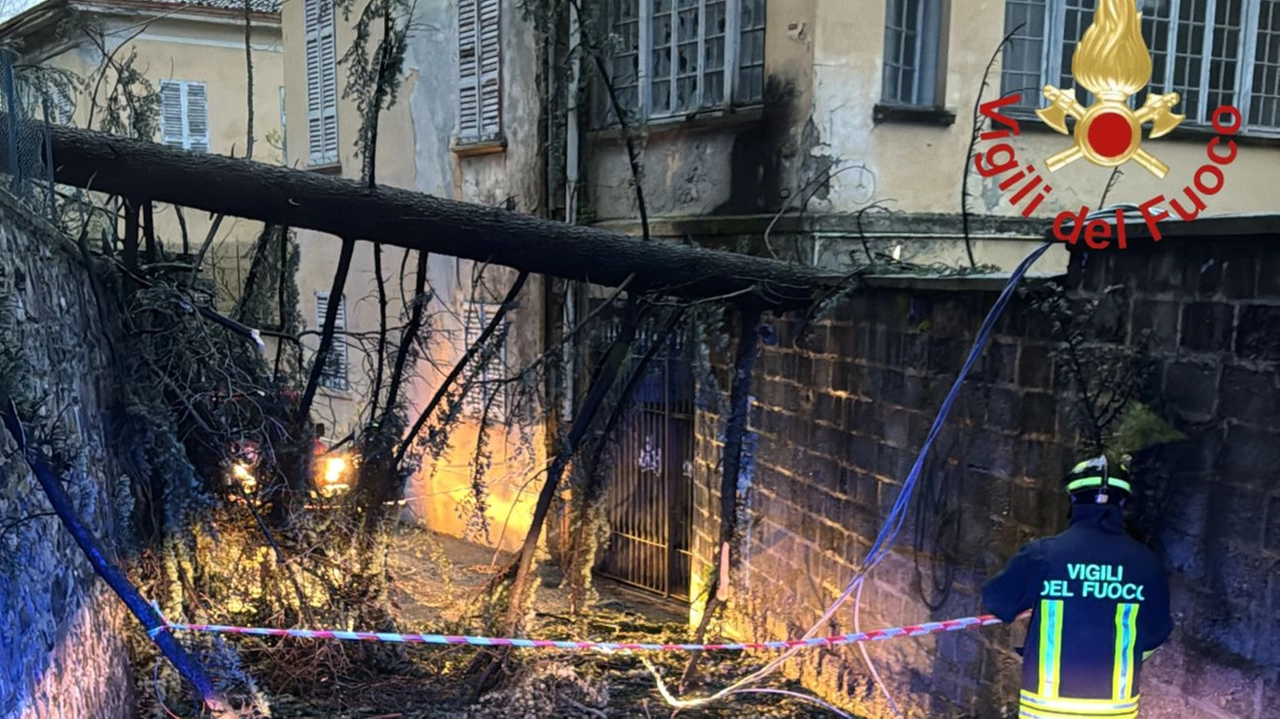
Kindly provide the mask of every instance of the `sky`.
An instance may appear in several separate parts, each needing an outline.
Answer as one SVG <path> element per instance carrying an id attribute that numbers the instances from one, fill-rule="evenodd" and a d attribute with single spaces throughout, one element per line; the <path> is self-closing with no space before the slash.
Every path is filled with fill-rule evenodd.
<path id="1" fill-rule="evenodd" d="M 40 0 L 0 0 L 0 22 L 4 21 L 17 14 L 35 5 L 39 4 Z"/>

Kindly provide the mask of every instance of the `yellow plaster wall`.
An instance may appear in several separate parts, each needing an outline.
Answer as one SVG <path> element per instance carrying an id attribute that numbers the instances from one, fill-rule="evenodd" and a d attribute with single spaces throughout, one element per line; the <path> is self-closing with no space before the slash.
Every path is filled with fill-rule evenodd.
<path id="1" fill-rule="evenodd" d="M 518 211 L 533 212 L 540 210 L 536 95 L 527 92 L 536 70 L 530 32 L 525 28 L 518 1 L 503 5 L 503 116 L 508 145 L 504 152 L 464 157 L 451 151 L 456 122 L 456 4 L 443 0 L 424 0 L 414 5 L 416 33 L 412 33 L 396 105 L 379 115 L 376 178 L 377 184 L 408 188 L 447 198 L 498 206 L 513 197 Z M 512 550 L 523 540 L 539 484 L 530 481 L 545 464 L 541 422 L 489 433 L 493 467 L 487 472 L 489 541 Z M 428 284 L 434 296 L 427 310 L 432 336 L 432 359 L 419 362 L 406 395 L 411 422 L 434 394 L 446 374 L 465 351 L 459 314 L 462 301 L 472 296 L 473 263 L 432 254 L 428 268 Z M 430 462 L 407 486 L 410 513 L 433 530 L 461 537 L 467 521 L 459 509 L 471 488 L 478 425 L 466 419 L 452 432 L 450 450 L 438 461 Z M 291 166 L 308 169 L 303 0 L 290 0 L 282 5 L 283 69 L 287 92 Z M 335 440 L 358 426 L 370 400 L 368 362 L 359 345 L 349 347 L 349 392 L 320 391 L 315 416 Z M 301 314 L 309 329 L 317 328 L 315 292 L 330 290 L 341 246 L 339 238 L 300 229 L 301 260 L 298 275 Z M 368 334 L 376 331 L 379 322 L 372 245 L 357 242 L 345 288 L 348 332 Z M 508 338 L 511 367 L 518 368 L 541 353 L 541 280 L 531 277 L 510 317 L 512 328 Z M 353 98 L 341 98 L 348 81 L 349 65 L 338 63 L 339 112 L 339 164 L 311 170 L 359 180 L 362 172 L 356 145 L 361 119 Z M 384 248 L 383 275 L 387 283 L 392 327 L 402 323 L 401 250 Z M 345 20 L 341 11 L 336 16 L 336 54 L 341 59 L 353 42 L 357 13 Z M 491 301 L 498 301 L 514 279 L 514 274 L 497 268 L 485 274 Z M 416 256 L 410 255 L 403 285 L 412 294 Z M 314 350 L 319 339 L 309 335 L 303 343 Z M 376 48 L 381 34 L 374 32 L 367 47 Z"/>
<path id="2" fill-rule="evenodd" d="M 958 187 L 968 148 L 974 105 L 986 65 L 1004 37 L 1004 2 L 997 0 L 952 0 L 946 80 L 946 108 L 957 114 L 956 124 L 946 128 L 896 123 L 872 124 L 872 108 L 881 96 L 885 3 L 818 0 L 817 31 L 815 37 L 815 103 L 812 111 L 834 153 L 853 162 L 864 162 L 874 171 L 878 197 L 895 198 L 897 208 L 917 212 L 958 212 Z M 1056 133 L 1025 131 L 1014 142 L 1021 164 L 1034 163 L 1055 190 L 1036 212 L 1036 217 L 1050 218 L 1063 209 L 1077 210 L 1082 203 L 1095 208 L 1112 171 L 1080 161 L 1050 175 L 1044 169 L 1044 159 L 1071 145 L 1071 138 Z M 1127 165 L 1107 201 L 1141 203 L 1157 195 L 1172 196 L 1193 180 L 1195 170 L 1204 163 L 1207 138 L 1145 140 L 1143 146 L 1172 168 L 1164 181 L 1133 164 Z M 1267 147 L 1242 147 L 1237 161 L 1227 169 L 1226 189 L 1209 199 L 1208 214 L 1280 210 L 1269 185 L 1280 163 L 1280 144 Z M 1018 215 L 996 186 L 1001 178 L 985 180 L 972 174 L 973 207 L 981 214 Z M 849 183 L 837 177 L 829 208 L 851 211 Z M 983 99 L 999 97 L 1000 68 L 997 62 Z"/>
<path id="3" fill-rule="evenodd" d="M 205 82 L 209 100 L 210 152 L 241 157 L 246 155 L 248 131 L 248 81 L 243 20 L 174 15 L 141 23 L 135 18 L 101 20 L 109 27 L 128 25 L 133 29 L 111 31 L 109 38 L 131 38 L 114 56 L 121 61 L 136 53 L 132 67 L 142 72 L 157 92 L 162 79 Z M 278 165 L 284 160 L 281 150 L 268 142 L 268 137 L 281 137 L 280 89 L 283 85 L 282 54 L 278 24 L 260 21 L 253 27 L 251 43 L 254 78 L 254 160 Z M 235 301 L 249 264 L 252 245 L 263 227 L 261 222 L 229 217 L 221 223 L 206 260 L 219 289 L 219 305 L 225 309 Z M 45 60 L 45 64 L 68 70 L 85 79 L 97 78 L 102 56 L 89 40 L 81 38 L 77 44 Z M 181 224 L 174 206 L 157 205 L 154 216 L 158 235 L 168 251 L 177 252 L 183 248 Z M 190 251 L 197 252 L 213 223 L 210 214 L 187 209 L 184 214 Z M 90 122 L 89 86 L 75 98 L 74 125 L 84 127 Z M 104 104 L 110 90 L 106 82 L 98 86 L 98 104 Z M 102 111 L 94 111 L 93 130 L 101 127 Z"/>

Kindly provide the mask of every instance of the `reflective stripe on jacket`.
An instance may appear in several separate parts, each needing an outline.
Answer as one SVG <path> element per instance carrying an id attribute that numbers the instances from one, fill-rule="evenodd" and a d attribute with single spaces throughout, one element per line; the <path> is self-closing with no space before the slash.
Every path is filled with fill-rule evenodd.
<path id="1" fill-rule="evenodd" d="M 1124 532 L 1122 510 L 1115 505 L 1073 505 L 1070 527 L 1061 534 L 1032 542 L 1018 552 L 1005 569 L 983 588 L 983 602 L 988 611 L 1007 623 L 1029 608 L 1032 614 L 1023 655 L 1021 717 L 1028 719 L 1077 719 L 1084 717 L 1131 719 L 1137 716 L 1142 656 L 1160 646 L 1173 630 L 1168 588 L 1162 565 L 1153 553 Z"/>

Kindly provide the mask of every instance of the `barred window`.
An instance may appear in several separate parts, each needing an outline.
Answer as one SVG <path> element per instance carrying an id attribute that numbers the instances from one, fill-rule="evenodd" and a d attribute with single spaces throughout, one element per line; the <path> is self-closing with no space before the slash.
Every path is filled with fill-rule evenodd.
<path id="1" fill-rule="evenodd" d="M 1186 125 L 1208 125 L 1217 106 L 1234 105 L 1245 119 L 1244 131 L 1262 134 L 1280 134 L 1280 0 L 1139 0 L 1138 5 L 1143 14 L 1142 31 L 1153 61 L 1153 72 L 1149 91 L 1160 93 L 1178 92 L 1182 99 L 1176 111 L 1187 116 Z M 1020 106 L 1028 110 L 1047 106 L 1041 92 L 1046 83 L 1066 89 L 1074 87 L 1071 71 L 1073 51 L 1093 18 L 1097 0 L 1006 0 L 1006 33 L 1019 28 L 1003 57 L 1002 93 L 1021 92 Z M 1085 104 L 1093 101 L 1086 90 L 1076 87 L 1076 99 Z M 1134 108 L 1144 103 L 1148 89 L 1129 99 Z"/>
<path id="2" fill-rule="evenodd" d="M 944 20 L 943 0 L 888 0 L 886 9 L 885 42 L 883 66 L 882 99 L 887 103 L 899 105 L 932 108 L 940 105 L 943 96 L 941 81 L 944 76 L 945 60 L 942 55 Z"/>
<path id="3" fill-rule="evenodd" d="M 609 81 L 630 122 L 690 115 L 697 112 L 760 104 L 763 100 L 765 0 L 609 0 L 606 14 Z M 619 123 L 607 86 L 601 86 L 597 114 L 606 125 Z"/>

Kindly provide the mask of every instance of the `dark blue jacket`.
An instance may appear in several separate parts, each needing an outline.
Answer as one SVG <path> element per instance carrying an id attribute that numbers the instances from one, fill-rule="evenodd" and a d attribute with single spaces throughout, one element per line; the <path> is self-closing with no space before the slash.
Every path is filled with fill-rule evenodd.
<path id="1" fill-rule="evenodd" d="M 1020 550 L 1000 574 L 989 581 L 982 591 L 986 610 L 1010 624 L 1024 611 L 1033 610 L 1023 655 L 1021 716 L 1030 719 L 1056 719 L 1060 717 L 1104 717 L 1128 719 L 1137 715 L 1140 674 L 1144 653 L 1153 651 L 1167 639 L 1173 629 L 1167 580 L 1160 560 L 1147 548 L 1124 532 L 1122 510 L 1116 505 L 1075 504 L 1068 529 L 1056 536 L 1035 540 Z"/>

